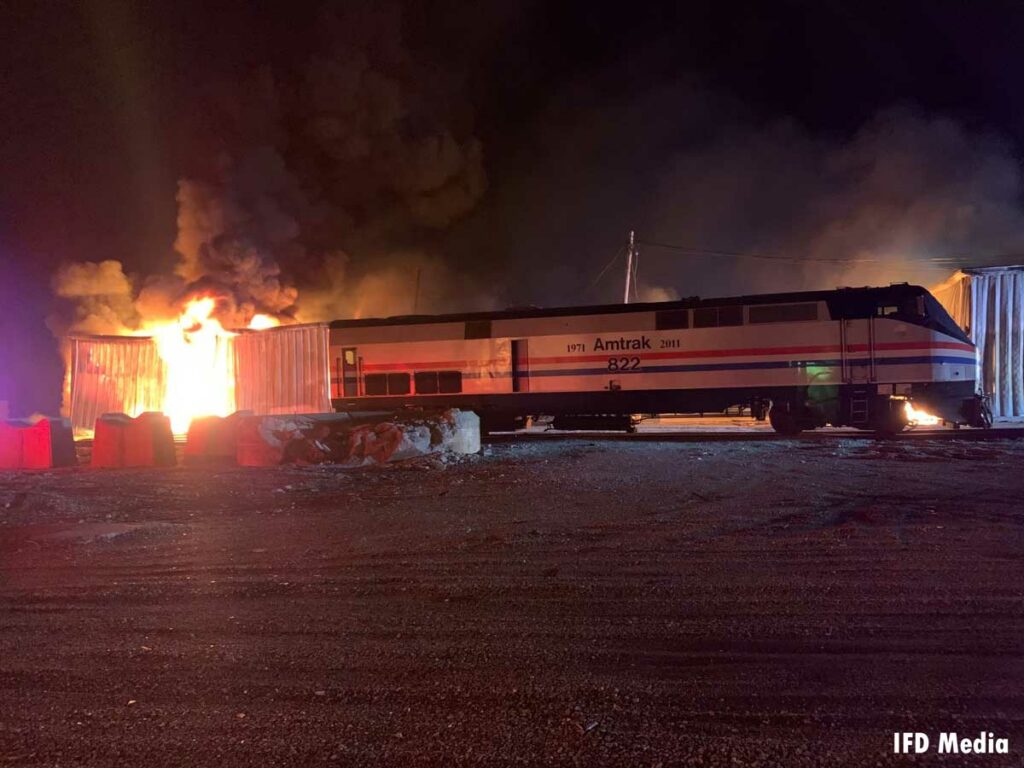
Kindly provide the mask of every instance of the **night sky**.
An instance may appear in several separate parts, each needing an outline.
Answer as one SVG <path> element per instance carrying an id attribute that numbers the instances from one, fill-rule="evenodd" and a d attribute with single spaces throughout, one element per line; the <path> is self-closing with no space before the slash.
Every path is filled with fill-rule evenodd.
<path id="1" fill-rule="evenodd" d="M 434 281 L 419 309 L 443 311 L 528 304 L 591 303 L 618 299 L 621 269 L 597 277 L 635 227 L 643 240 L 714 251 L 787 255 L 795 261 L 767 266 L 755 259 L 641 248 L 641 299 L 895 280 L 936 281 L 955 264 L 1014 263 L 1024 246 L 1024 216 L 1019 163 L 1024 122 L 1019 80 L 1024 68 L 1024 7 L 1018 3 L 848 2 L 623 3 L 426 1 L 406 3 L 374 33 L 345 4 L 225 2 L 122 3 L 110 0 L 57 3 L 40 1 L 3 3 L 0 27 L 0 386 L 7 375 L 16 411 L 56 410 L 61 373 L 51 326 L 65 329 L 75 316 L 52 296 L 51 277 L 67 262 L 117 260 L 135 282 L 174 270 L 178 181 L 216 179 L 216 192 L 247 207 L 247 236 L 302 294 L 326 286 L 331 254 L 345 252 L 346 298 L 321 305 L 332 314 L 410 311 L 407 306 L 357 297 L 384 292 L 414 266 Z M 361 113 L 315 98 L 316 69 L 338 59 L 350 66 L 354 50 L 386 76 Z M 366 115 L 388 109 L 391 80 L 402 83 L 400 130 L 356 163 L 350 140 L 340 161 L 338 134 L 365 130 Z M 257 218 L 267 207 L 246 197 L 245 184 L 260 185 L 262 146 L 279 160 L 270 217 L 286 210 L 287 237 Z M 408 166 L 411 147 L 434 135 L 451 136 L 451 188 L 423 190 L 450 170 Z M 821 266 L 824 257 L 868 261 L 872 269 L 849 273 Z M 250 96 L 269 78 L 276 85 L 273 116 Z M 225 162 L 239 171 L 223 184 Z"/>

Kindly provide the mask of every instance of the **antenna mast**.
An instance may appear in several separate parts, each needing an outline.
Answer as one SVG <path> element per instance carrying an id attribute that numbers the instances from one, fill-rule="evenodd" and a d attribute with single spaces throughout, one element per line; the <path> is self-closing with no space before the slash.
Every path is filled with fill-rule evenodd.
<path id="1" fill-rule="evenodd" d="M 627 251 L 627 256 L 624 297 L 624 304 L 630 303 L 630 295 L 632 283 L 634 259 L 636 254 L 635 237 L 635 231 L 631 229 L 629 237 L 629 243 Z"/>

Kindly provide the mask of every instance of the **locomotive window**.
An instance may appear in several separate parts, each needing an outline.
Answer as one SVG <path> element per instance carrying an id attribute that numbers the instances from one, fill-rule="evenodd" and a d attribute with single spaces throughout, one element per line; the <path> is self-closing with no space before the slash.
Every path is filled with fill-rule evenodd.
<path id="1" fill-rule="evenodd" d="M 388 395 L 387 386 L 387 374 L 367 374 L 364 378 L 364 388 L 365 394 L 369 396 Z"/>
<path id="2" fill-rule="evenodd" d="M 901 301 L 899 305 L 886 304 L 877 306 L 877 316 L 886 317 L 902 315 L 909 318 L 926 316 L 924 297 L 919 296 L 915 297 L 909 297 Z"/>
<path id="3" fill-rule="evenodd" d="M 743 305 L 730 305 L 721 307 L 710 307 L 698 308 L 694 310 L 694 327 L 701 328 L 723 326 L 735 326 L 743 324 Z"/>
<path id="4" fill-rule="evenodd" d="M 390 395 L 405 395 L 410 393 L 410 375 L 407 373 L 392 373 L 387 375 L 387 393 Z"/>
<path id="5" fill-rule="evenodd" d="M 713 327 L 717 326 L 718 322 L 718 308 L 698 308 L 694 310 L 694 327 L 698 328 Z"/>
<path id="6" fill-rule="evenodd" d="M 743 324 L 743 305 L 731 305 L 718 308 L 718 325 L 723 326 L 735 326 Z"/>
<path id="7" fill-rule="evenodd" d="M 440 394 L 458 393 L 462 391 L 462 373 L 458 371 L 429 371 L 425 372 L 416 372 L 415 377 L 416 394 Z"/>
<path id="8" fill-rule="evenodd" d="M 656 330 L 685 329 L 689 327 L 689 311 L 684 309 L 682 310 L 665 310 L 656 312 L 655 323 L 656 321 Z"/>
<path id="9" fill-rule="evenodd" d="M 460 393 L 462 390 L 462 373 L 459 371 L 441 371 L 437 373 L 438 389 L 439 393 Z"/>
<path id="10" fill-rule="evenodd" d="M 803 321 L 810 321 L 817 320 L 817 304 L 811 303 L 804 303 L 800 304 L 770 305 L 757 305 L 749 307 L 748 313 L 749 323 L 765 323 Z"/>
<path id="11" fill-rule="evenodd" d="M 482 339 L 491 337 L 491 320 L 484 320 L 482 321 L 467 321 L 465 324 L 465 331 L 464 335 L 465 339 Z"/>
<path id="12" fill-rule="evenodd" d="M 437 372 L 429 371 L 431 372 L 417 372 L 414 377 L 415 381 L 415 389 L 417 394 L 434 394 L 438 393 L 438 376 Z"/>
<path id="13" fill-rule="evenodd" d="M 345 349 L 344 351 L 345 363 L 348 365 L 355 365 L 355 350 L 351 349 Z"/>

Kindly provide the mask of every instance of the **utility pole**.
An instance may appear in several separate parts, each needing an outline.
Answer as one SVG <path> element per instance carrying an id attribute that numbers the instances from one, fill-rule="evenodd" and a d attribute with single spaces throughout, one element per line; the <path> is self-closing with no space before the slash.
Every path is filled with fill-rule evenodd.
<path id="1" fill-rule="evenodd" d="M 627 251 L 627 256 L 624 297 L 624 304 L 630 303 L 630 294 L 632 282 L 634 260 L 636 252 L 635 239 L 635 231 L 631 230 L 629 237 L 629 243 Z"/>

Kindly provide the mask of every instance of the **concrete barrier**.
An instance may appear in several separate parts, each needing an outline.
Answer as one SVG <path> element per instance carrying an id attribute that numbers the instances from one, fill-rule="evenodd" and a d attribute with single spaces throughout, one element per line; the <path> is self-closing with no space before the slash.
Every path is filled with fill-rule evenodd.
<path id="1" fill-rule="evenodd" d="M 247 416 L 240 419 L 237 435 L 237 445 L 236 458 L 238 465 L 251 467 L 274 466 L 285 463 L 285 449 L 291 443 L 305 439 L 306 434 L 312 430 L 314 421 L 309 416 Z"/>
<path id="2" fill-rule="evenodd" d="M 351 467 L 386 463 L 439 453 L 469 454 L 480 451 L 480 422 L 475 413 L 455 410 L 442 412 L 417 414 L 331 414 L 276 416 L 253 416 L 241 418 L 238 433 L 237 463 L 243 466 L 272 466 L 280 464 L 336 464 Z"/>

